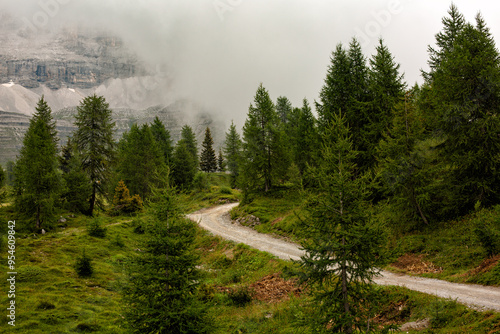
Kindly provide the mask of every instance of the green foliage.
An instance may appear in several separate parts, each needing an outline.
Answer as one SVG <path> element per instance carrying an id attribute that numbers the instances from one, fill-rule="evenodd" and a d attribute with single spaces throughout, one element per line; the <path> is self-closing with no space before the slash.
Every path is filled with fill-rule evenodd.
<path id="1" fill-rule="evenodd" d="M 60 168 L 63 173 L 62 177 L 63 181 L 63 189 L 61 194 L 61 198 L 63 202 L 63 207 L 73 212 L 82 213 L 88 213 L 89 207 L 89 199 L 91 195 L 91 186 L 90 181 L 82 166 L 82 162 L 80 156 L 70 138 L 68 138 L 68 142 L 62 149 L 62 154 L 59 158 Z"/>
<path id="2" fill-rule="evenodd" d="M 247 287 L 243 286 L 244 287 L 239 287 L 232 290 L 228 293 L 229 298 L 234 305 L 240 307 L 242 307 L 252 302 L 253 297 L 252 296 L 253 294 L 251 290 Z"/>
<path id="3" fill-rule="evenodd" d="M 14 171 L 16 180 L 14 189 L 16 210 L 28 221 L 35 223 L 27 228 L 32 229 L 38 229 L 50 227 L 50 222 L 54 217 L 54 209 L 57 196 L 61 188 L 61 179 L 57 169 L 58 165 L 57 154 L 58 150 L 57 145 L 58 141 L 55 122 L 52 117 L 50 108 L 42 97 L 39 101 L 35 113 L 30 121 L 30 125 L 24 136 L 23 143 Z"/>
<path id="4" fill-rule="evenodd" d="M 87 231 L 89 235 L 94 237 L 101 238 L 105 238 L 107 230 L 104 226 L 103 228 L 100 219 L 96 218 L 89 220 L 87 227 Z"/>
<path id="5" fill-rule="evenodd" d="M 75 125 L 77 129 L 73 137 L 78 151 L 81 155 L 82 167 L 89 179 L 92 190 L 90 200 L 89 215 L 93 215 L 95 205 L 102 207 L 102 201 L 98 196 L 106 196 L 106 184 L 109 180 L 110 167 L 114 157 L 115 144 L 113 138 L 114 128 L 115 124 L 112 120 L 111 116 L 112 112 L 109 108 L 109 105 L 102 96 L 98 96 L 94 95 L 83 99 L 77 109 Z"/>
<path id="6" fill-rule="evenodd" d="M 366 310 L 371 301 L 370 294 L 372 278 L 377 272 L 376 266 L 380 264 L 382 245 L 382 233 L 370 225 L 367 207 L 366 179 L 355 177 L 356 166 L 353 162 L 356 156 L 345 120 L 336 115 L 332 120 L 330 132 L 325 134 L 326 142 L 322 151 L 323 160 L 315 171 L 320 185 L 320 193 L 311 198 L 307 208 L 310 214 L 306 222 L 309 226 L 310 238 L 302 244 L 307 254 L 300 259 L 302 278 L 309 284 L 320 313 L 310 324 L 317 329 L 330 327 L 329 331 L 348 333 L 365 326 L 368 317 Z"/>
<path id="7" fill-rule="evenodd" d="M 206 308 L 198 298 L 196 292 L 200 274 L 196 267 L 199 260 L 193 249 L 193 245 L 196 229 L 194 223 L 178 217 L 176 204 L 168 204 L 175 202 L 172 191 L 164 192 L 163 199 L 156 202 L 155 219 L 148 225 L 147 234 L 142 248 L 144 252 L 132 258 L 128 264 L 128 280 L 123 291 L 123 298 L 127 307 L 124 311 L 127 323 L 132 332 L 139 333 L 210 333 L 212 326 L 207 316 Z"/>
<path id="8" fill-rule="evenodd" d="M 484 220 L 477 220 L 474 226 L 473 232 L 476 236 L 481 245 L 484 249 L 489 257 L 500 253 L 500 229 L 495 228 L 493 224 L 488 222 Z M 499 217 L 496 225 L 500 225 L 500 223 L 498 223 Z"/>
<path id="9" fill-rule="evenodd" d="M 208 179 L 207 175 L 203 172 L 197 172 L 193 180 L 193 187 L 195 190 L 202 191 L 208 189 L 209 186 Z"/>
<path id="10" fill-rule="evenodd" d="M 213 139 L 211 133 L 210 128 L 206 127 L 205 136 L 204 140 L 202 144 L 202 148 L 200 160 L 200 169 L 205 172 L 212 173 L 217 171 L 217 159 L 215 151 L 213 147 Z"/>
<path id="11" fill-rule="evenodd" d="M 284 137 L 279 126 L 277 126 L 278 118 L 275 107 L 266 90 L 261 83 L 254 98 L 255 106 L 251 105 L 249 108 L 248 115 L 243 130 L 243 152 L 244 162 L 242 166 L 244 188 L 245 192 L 252 191 L 262 190 L 266 192 L 270 191 L 272 187 L 282 176 L 286 174 L 287 162 L 284 143 Z"/>
<path id="12" fill-rule="evenodd" d="M 145 124 L 140 127 L 134 124 L 131 128 L 129 132 L 124 134 L 119 146 L 119 157 L 118 172 L 119 176 L 128 186 L 131 192 L 138 195 L 145 200 L 151 195 L 153 188 L 160 188 L 165 186 L 167 182 L 167 166 L 165 162 L 165 156 L 161 147 L 155 139 L 149 125 Z"/>
<path id="13" fill-rule="evenodd" d="M 232 122 L 228 132 L 226 134 L 224 146 L 224 151 L 227 162 L 227 167 L 230 173 L 231 177 L 231 185 L 233 188 L 236 187 L 238 177 L 240 172 L 241 157 L 242 151 L 241 153 L 242 143 L 240 137 L 233 122 Z"/>
<path id="14" fill-rule="evenodd" d="M 180 140 L 175 147 L 173 158 L 173 170 L 172 177 L 175 185 L 182 189 L 186 190 L 191 188 L 193 180 L 197 172 L 197 164 L 190 149 L 186 141 Z"/>
<path id="15" fill-rule="evenodd" d="M 224 159 L 223 152 L 222 154 L 222 149 L 219 149 L 219 151 L 217 161 L 217 171 L 220 172 L 225 172 L 226 168 L 226 163 Z"/>
<path id="16" fill-rule="evenodd" d="M 6 173 L 1 165 L 0 166 L 0 187 L 1 189 L 4 185 L 6 178 Z"/>
<path id="17" fill-rule="evenodd" d="M 173 149 L 174 149 L 170 133 L 166 128 L 164 124 L 160 121 L 158 117 L 156 117 L 150 127 L 153 136 L 156 142 L 159 146 L 161 151 L 163 152 L 164 160 L 167 166 L 171 167 L 172 161 Z"/>
<path id="18" fill-rule="evenodd" d="M 75 264 L 75 270 L 78 276 L 81 278 L 91 277 L 93 275 L 94 271 L 92 261 L 90 257 L 86 255 L 85 249 L 84 249 L 81 256 L 78 257 Z"/>

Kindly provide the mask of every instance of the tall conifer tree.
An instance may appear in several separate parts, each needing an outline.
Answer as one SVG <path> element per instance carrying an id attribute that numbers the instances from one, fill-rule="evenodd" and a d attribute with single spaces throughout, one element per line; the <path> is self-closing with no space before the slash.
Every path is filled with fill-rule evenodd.
<path id="1" fill-rule="evenodd" d="M 230 173 L 231 177 L 231 183 L 232 187 L 236 187 L 237 180 L 240 172 L 240 168 L 242 143 L 240 136 L 237 131 L 233 121 L 232 122 L 226 135 L 224 145 L 224 151 L 227 163 L 227 167 Z"/>
<path id="2" fill-rule="evenodd" d="M 15 175 L 15 188 L 16 200 L 15 198 L 16 209 L 30 220 L 33 220 L 37 230 L 43 227 L 53 217 L 56 197 L 61 187 L 61 180 L 58 170 L 58 149 L 57 145 L 58 141 L 55 121 L 53 119 L 50 108 L 43 97 L 39 100 L 35 113 L 30 121 L 29 127 L 24 136 L 23 143 L 14 171 Z"/>
<path id="3" fill-rule="evenodd" d="M 211 133 L 210 128 L 206 127 L 205 136 L 204 140 L 202 144 L 202 150 L 200 160 L 200 169 L 205 172 L 212 173 L 217 171 L 217 159 L 215 151 L 213 147 L 213 139 Z"/>
<path id="4" fill-rule="evenodd" d="M 95 205 L 102 206 L 99 195 L 106 196 L 106 185 L 110 176 L 111 166 L 114 156 L 115 144 L 113 138 L 115 124 L 112 120 L 112 112 L 104 97 L 95 95 L 83 99 L 79 107 L 77 107 L 77 112 L 75 124 L 77 128 L 74 137 L 77 149 L 81 155 L 83 169 L 89 178 L 92 189 L 90 200 L 89 215 L 93 215 Z"/>
<path id="5" fill-rule="evenodd" d="M 152 133 L 154 138 L 159 146 L 163 154 L 166 165 L 170 166 L 172 162 L 173 146 L 171 137 L 170 133 L 165 126 L 158 117 L 156 117 L 150 127 Z"/>

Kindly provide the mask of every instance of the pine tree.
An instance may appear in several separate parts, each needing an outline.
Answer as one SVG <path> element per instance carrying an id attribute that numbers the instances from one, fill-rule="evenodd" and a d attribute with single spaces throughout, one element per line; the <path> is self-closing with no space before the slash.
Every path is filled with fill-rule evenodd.
<path id="1" fill-rule="evenodd" d="M 230 173 L 231 177 L 231 186 L 235 188 L 240 170 L 241 153 L 242 143 L 240 137 L 233 122 L 232 122 L 227 133 L 226 133 L 224 145 L 224 151 L 227 162 L 227 167 Z"/>
<path id="2" fill-rule="evenodd" d="M 15 163 L 12 161 L 8 161 L 6 165 L 6 184 L 9 186 L 14 186 L 15 182 Z"/>
<path id="3" fill-rule="evenodd" d="M 479 204 L 489 206 L 500 201 L 500 177 L 496 171 L 500 168 L 500 137 L 497 135 L 500 131 L 500 56 L 493 39 L 480 14 L 476 19 L 476 26 L 466 24 L 454 40 L 453 47 L 444 56 L 432 76 L 432 103 L 437 116 L 436 126 L 444 134 L 443 155 L 452 168 L 456 194 L 456 207 L 461 214 Z"/>
<path id="4" fill-rule="evenodd" d="M 190 126 L 186 125 L 181 129 L 181 140 L 185 143 L 188 150 L 192 156 L 194 164 L 196 169 L 198 169 L 199 165 L 199 161 L 197 143 L 196 136 L 193 130 Z"/>
<path id="5" fill-rule="evenodd" d="M 218 160 L 217 167 L 218 165 L 218 172 L 225 172 L 226 168 L 226 163 L 223 156 L 222 149 L 219 149 Z"/>
<path id="6" fill-rule="evenodd" d="M 89 215 L 93 215 L 95 205 L 103 207 L 98 195 L 106 196 L 106 184 L 109 180 L 112 160 L 113 162 L 115 144 L 113 138 L 114 128 L 115 124 L 112 120 L 111 116 L 112 112 L 109 108 L 109 104 L 105 101 L 104 97 L 93 95 L 83 99 L 81 103 L 77 108 L 77 112 L 75 124 L 77 129 L 74 135 L 74 139 L 78 150 L 81 155 L 83 169 L 89 178 L 92 189 L 90 200 Z"/>
<path id="7" fill-rule="evenodd" d="M 73 143 L 69 137 L 67 143 L 62 149 L 62 154 L 59 158 L 59 166 L 62 172 L 63 186 L 63 190 L 61 194 L 61 198 L 65 208 L 73 212 L 88 213 L 89 207 L 89 199 L 91 195 L 91 185 L 88 177 L 82 167 L 82 163 L 80 155 L 76 150 L 74 143 Z"/>
<path id="8" fill-rule="evenodd" d="M 449 17 L 443 17 L 442 22 L 444 27 L 442 32 L 439 32 L 436 36 L 436 40 L 437 50 L 431 46 L 428 46 L 430 72 L 423 72 L 423 75 L 427 82 L 431 82 L 435 71 L 440 67 L 441 63 L 447 54 L 453 50 L 453 46 L 457 37 L 466 25 L 465 17 L 458 10 L 457 6 L 452 3 L 448 12 Z"/>
<path id="9" fill-rule="evenodd" d="M 290 115 L 292 112 L 293 108 L 291 103 L 287 97 L 281 96 L 277 98 L 276 107 L 276 111 L 279 119 L 282 124 L 287 124 L 290 120 Z"/>
<path id="10" fill-rule="evenodd" d="M 363 139 L 364 143 L 360 146 L 364 151 L 363 164 L 369 168 L 373 167 L 375 163 L 376 148 L 378 143 L 382 137 L 382 134 L 387 128 L 391 122 L 392 113 L 395 106 L 403 99 L 405 85 L 403 81 L 403 76 L 399 72 L 400 65 L 396 63 L 392 54 L 380 38 L 379 44 L 376 48 L 376 53 L 370 60 L 369 81 L 369 85 L 371 96 L 369 121 L 365 126 Z"/>
<path id="11" fill-rule="evenodd" d="M 202 144 L 202 150 L 200 160 L 200 169 L 205 172 L 212 173 L 217 171 L 217 160 L 215 151 L 213 148 L 213 140 L 210 129 L 207 127 L 205 132 L 205 136 L 204 140 Z"/>
<path id="12" fill-rule="evenodd" d="M 24 136 L 23 143 L 14 171 L 15 175 L 15 192 L 16 196 L 15 201 L 17 211 L 35 222 L 36 229 L 40 229 L 48 223 L 53 217 L 55 204 L 55 200 L 61 187 L 61 180 L 58 170 L 57 145 L 58 141 L 55 121 L 53 120 L 50 108 L 43 97 L 39 100 L 35 113 L 30 121 L 29 127 Z"/>
<path id="13" fill-rule="evenodd" d="M 317 131 L 316 122 L 308 101 L 304 98 L 302 108 L 298 110 L 297 128 L 294 134 L 291 138 L 294 148 L 294 160 L 299 170 L 301 175 L 304 175 L 308 166 L 314 166 L 318 155 L 318 148 L 320 144 L 320 138 Z"/>
<path id="14" fill-rule="evenodd" d="M 142 252 L 130 260 L 128 266 L 128 281 L 124 289 L 123 296 L 126 305 L 125 318 L 132 332 L 137 333 L 209 333 L 214 329 L 207 315 L 207 307 L 197 298 L 197 289 L 201 276 L 198 268 L 199 258 L 194 249 L 194 240 L 196 236 L 196 224 L 179 216 L 180 211 L 175 205 L 176 200 L 172 189 L 167 189 L 155 203 L 153 210 L 155 217 L 146 230 L 147 234 L 143 241 Z"/>
<path id="15" fill-rule="evenodd" d="M 310 238 L 303 244 L 306 254 L 301 260 L 304 277 L 310 286 L 320 315 L 311 320 L 316 329 L 323 331 L 327 328 L 332 332 L 350 333 L 365 326 L 369 307 L 371 283 L 373 277 L 377 272 L 376 267 L 382 244 L 381 236 L 379 232 L 370 227 L 366 201 L 367 195 L 365 178 L 361 177 L 355 178 L 356 168 L 354 163 L 356 156 L 345 120 L 339 115 L 335 115 L 325 136 L 332 140 L 325 141 L 322 152 L 323 159 L 313 173 L 317 176 L 320 192 L 309 201 L 307 208 L 310 214 Z"/>
<path id="16" fill-rule="evenodd" d="M 151 195 L 153 187 L 160 188 L 166 186 L 166 181 L 167 170 L 164 153 L 154 138 L 151 129 L 146 123 L 140 127 L 134 123 L 131 129 L 123 138 L 120 144 L 119 152 L 118 167 L 120 177 L 128 186 L 133 194 L 139 194 L 141 198 L 146 199 Z"/>
<path id="17" fill-rule="evenodd" d="M 407 222 L 418 219 L 425 224 L 429 224 L 429 197 L 429 186 L 434 180 L 430 173 L 432 166 L 428 153 L 424 153 L 419 147 L 423 146 L 424 133 L 425 129 L 421 121 L 421 116 L 416 106 L 416 98 L 417 88 L 407 92 L 403 101 L 397 104 L 393 110 L 393 118 L 392 123 L 380 141 L 376 152 L 379 158 L 380 172 L 386 192 L 391 196 L 391 200 Z"/>
<path id="18" fill-rule="evenodd" d="M 190 189 L 192 185 L 193 180 L 196 174 L 197 170 L 196 164 L 193 157 L 192 152 L 189 147 L 185 140 L 180 140 L 176 145 L 174 150 L 173 159 L 173 171 L 172 175 L 175 185 L 182 189 Z"/>
<path id="19" fill-rule="evenodd" d="M 247 190 L 256 190 L 260 188 L 267 192 L 272 188 L 273 181 L 286 174 L 286 164 L 283 146 L 283 141 L 280 129 L 277 127 L 278 119 L 274 105 L 266 90 L 261 83 L 254 98 L 255 106 L 250 105 L 248 115 L 243 130 L 243 142 L 244 158 L 243 170 Z"/>
<path id="20" fill-rule="evenodd" d="M 158 144 L 164 156 L 165 162 L 167 166 L 171 166 L 172 161 L 173 147 L 170 132 L 166 128 L 164 124 L 162 123 L 158 117 L 156 117 L 150 127 L 154 138 Z"/>

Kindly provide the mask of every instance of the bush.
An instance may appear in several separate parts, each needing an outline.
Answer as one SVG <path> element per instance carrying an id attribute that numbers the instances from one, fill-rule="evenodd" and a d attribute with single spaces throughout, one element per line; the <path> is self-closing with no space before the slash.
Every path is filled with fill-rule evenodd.
<path id="1" fill-rule="evenodd" d="M 500 234 L 494 227 L 487 223 L 483 221 L 479 221 L 475 223 L 473 231 L 481 245 L 484 249 L 489 257 L 494 255 L 500 253 Z"/>
<path id="2" fill-rule="evenodd" d="M 202 172 L 198 172 L 195 176 L 193 180 L 193 185 L 194 189 L 201 191 L 208 189 L 209 185 L 208 179 L 206 173 Z"/>
<path id="3" fill-rule="evenodd" d="M 109 214 L 114 216 L 122 214 L 131 214 L 136 213 L 142 211 L 143 207 L 143 202 L 139 195 L 130 196 L 130 193 L 124 182 L 125 181 L 120 181 L 115 189 L 115 193 L 113 203 L 113 207 L 109 210 Z"/>
<path id="4" fill-rule="evenodd" d="M 84 277 L 88 277 L 92 276 L 94 271 L 92 263 L 90 257 L 87 256 L 84 249 L 81 257 L 77 258 L 76 264 L 75 265 L 75 269 L 78 276 L 82 278 Z"/>
<path id="5" fill-rule="evenodd" d="M 106 228 L 102 227 L 100 222 L 98 218 L 94 219 L 89 223 L 87 227 L 88 233 L 91 236 L 99 238 L 105 238 L 106 234 Z"/>
<path id="6" fill-rule="evenodd" d="M 222 186 L 219 191 L 222 194 L 226 194 L 231 195 L 232 193 L 232 189 L 228 187 L 224 186 Z"/>
<path id="7" fill-rule="evenodd" d="M 233 304 L 239 307 L 241 307 L 246 305 L 252 301 L 253 293 L 248 287 L 240 287 L 234 289 L 230 291 L 228 295 Z"/>

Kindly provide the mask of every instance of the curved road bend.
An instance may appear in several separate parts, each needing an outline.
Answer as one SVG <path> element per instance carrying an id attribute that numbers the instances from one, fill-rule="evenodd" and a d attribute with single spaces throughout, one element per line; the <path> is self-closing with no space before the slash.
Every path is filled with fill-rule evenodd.
<path id="1" fill-rule="evenodd" d="M 297 244 L 278 239 L 268 235 L 259 233 L 252 229 L 231 222 L 229 211 L 239 203 L 231 203 L 198 211 L 187 215 L 188 218 L 196 222 L 203 228 L 214 234 L 237 243 L 243 243 L 259 250 L 268 252 L 284 260 L 299 260 L 304 253 Z M 381 275 L 374 279 L 375 283 L 382 285 L 393 285 L 405 287 L 409 289 L 446 298 L 450 298 L 467 305 L 475 308 L 492 310 L 500 312 L 500 287 L 489 287 L 477 285 L 452 283 L 440 280 L 397 274 L 381 270 Z"/>

